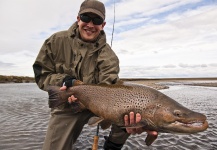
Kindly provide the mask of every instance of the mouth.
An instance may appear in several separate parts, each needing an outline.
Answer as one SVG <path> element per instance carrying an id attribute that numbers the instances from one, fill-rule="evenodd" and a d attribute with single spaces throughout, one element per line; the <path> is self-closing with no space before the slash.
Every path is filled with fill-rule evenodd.
<path id="1" fill-rule="evenodd" d="M 208 123 L 207 121 L 203 121 L 195 120 L 196 121 L 192 121 L 187 123 L 176 121 L 175 122 L 170 124 L 169 126 L 175 130 L 176 130 L 181 133 L 194 133 L 203 131 L 207 129 L 208 127 Z"/>
<path id="2" fill-rule="evenodd" d="M 204 122 L 200 121 L 195 121 L 187 123 L 183 123 L 178 121 L 176 121 L 173 123 L 172 124 L 184 126 L 189 127 L 202 127 L 204 124 Z"/>
<path id="3" fill-rule="evenodd" d="M 85 32 L 89 35 L 93 34 L 95 31 L 88 29 L 84 29 Z"/>

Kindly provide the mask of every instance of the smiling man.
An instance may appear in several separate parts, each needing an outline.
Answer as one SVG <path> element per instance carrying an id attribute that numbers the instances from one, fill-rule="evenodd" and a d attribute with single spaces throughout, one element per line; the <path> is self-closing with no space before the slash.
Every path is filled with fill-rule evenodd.
<path id="1" fill-rule="evenodd" d="M 95 14 L 91 13 L 86 13 L 79 15 L 77 18 L 78 22 L 78 26 L 81 38 L 83 40 L 88 42 L 89 41 L 95 41 L 99 35 L 101 31 L 105 25 L 106 24 L 101 17 Z"/>
<path id="2" fill-rule="evenodd" d="M 106 36 L 103 29 L 106 23 L 105 20 L 105 9 L 104 4 L 96 0 L 85 0 L 81 5 L 77 18 L 77 21 L 66 31 L 61 31 L 54 34 L 45 41 L 33 65 L 33 69 L 35 74 L 35 79 L 39 88 L 46 91 L 49 85 L 63 86 L 59 90 L 65 90 L 69 87 L 73 86 L 74 80 L 80 80 L 87 84 L 97 84 L 101 83 L 112 84 L 116 83 L 119 79 L 118 75 L 119 71 L 119 62 L 118 58 L 112 49 L 106 42 Z M 43 147 L 44 150 L 68 150 L 72 149 L 73 145 L 76 141 L 84 126 L 87 122 L 94 114 L 87 110 L 80 110 L 76 113 L 73 106 L 74 103 L 67 103 L 55 108 L 51 108 L 51 116 L 50 118 L 46 136 Z M 104 145 L 104 149 L 121 149 L 130 134 L 140 133 L 144 131 L 143 129 L 128 129 L 124 130 L 114 125 L 113 124 L 109 137 L 107 137 Z M 123 119 L 126 125 L 132 124 L 141 120 L 140 114 L 136 114 L 134 119 L 134 114 L 132 111 L 130 114 L 125 116 Z M 69 102 L 75 101 L 77 97 L 72 96 L 68 98 Z"/>

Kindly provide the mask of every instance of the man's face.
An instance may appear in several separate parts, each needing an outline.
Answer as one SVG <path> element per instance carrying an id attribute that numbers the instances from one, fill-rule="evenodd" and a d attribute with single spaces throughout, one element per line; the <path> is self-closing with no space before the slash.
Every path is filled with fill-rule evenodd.
<path id="1" fill-rule="evenodd" d="M 82 40 L 89 42 L 91 42 L 95 40 L 97 40 L 95 39 L 99 36 L 101 29 L 102 31 L 106 23 L 104 21 L 102 24 L 98 25 L 93 24 L 92 19 L 91 21 L 87 23 L 82 21 L 79 15 L 77 18 L 77 23 L 78 21 L 80 35 Z M 88 14 L 84 14 L 92 18 L 98 17 L 97 15 L 90 13 L 86 13 Z"/>

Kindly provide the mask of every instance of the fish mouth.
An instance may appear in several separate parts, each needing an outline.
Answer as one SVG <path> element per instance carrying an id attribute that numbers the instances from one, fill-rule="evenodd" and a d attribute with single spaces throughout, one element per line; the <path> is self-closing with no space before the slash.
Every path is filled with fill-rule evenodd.
<path id="1" fill-rule="evenodd" d="M 168 126 L 170 129 L 171 130 L 172 128 L 172 131 L 182 133 L 195 133 L 203 131 L 207 129 L 208 127 L 208 123 L 205 119 L 205 121 L 201 121 L 195 120 L 197 121 L 186 122 L 188 123 L 184 122 L 176 121 L 172 123 Z"/>

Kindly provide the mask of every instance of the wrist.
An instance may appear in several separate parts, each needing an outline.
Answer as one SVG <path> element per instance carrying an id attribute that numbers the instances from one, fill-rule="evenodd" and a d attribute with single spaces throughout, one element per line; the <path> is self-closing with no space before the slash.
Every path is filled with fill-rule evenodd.
<path id="1" fill-rule="evenodd" d="M 68 87 L 72 87 L 73 86 L 76 79 L 75 77 L 66 76 L 63 80 L 63 86 L 66 86 L 68 89 Z"/>

